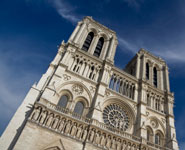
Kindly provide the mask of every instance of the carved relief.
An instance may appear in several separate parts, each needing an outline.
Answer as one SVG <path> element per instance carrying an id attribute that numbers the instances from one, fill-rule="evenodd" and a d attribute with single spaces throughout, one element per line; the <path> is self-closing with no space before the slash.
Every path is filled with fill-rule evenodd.
<path id="1" fill-rule="evenodd" d="M 153 128 L 157 128 L 159 124 L 158 124 L 157 120 L 152 119 L 150 122 L 150 123 Z"/>
<path id="2" fill-rule="evenodd" d="M 76 84 L 72 86 L 72 91 L 77 95 L 81 95 L 83 92 L 84 91 L 82 86 L 81 86 L 77 84 Z"/>
<path id="3" fill-rule="evenodd" d="M 68 74 L 63 74 L 63 79 L 66 81 L 71 79 L 71 76 L 67 75 Z"/>
<path id="4" fill-rule="evenodd" d="M 94 93 L 96 88 L 92 86 L 90 86 L 90 92 L 93 93 Z"/>

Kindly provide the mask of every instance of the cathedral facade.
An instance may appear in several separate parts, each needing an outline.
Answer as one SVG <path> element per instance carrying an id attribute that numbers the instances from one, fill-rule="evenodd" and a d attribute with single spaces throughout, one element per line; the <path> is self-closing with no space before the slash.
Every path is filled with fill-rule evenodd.
<path id="1" fill-rule="evenodd" d="M 77 26 L 66 43 L 62 42 L 54 59 L 50 64 L 48 70 L 43 75 L 38 83 L 32 86 L 21 105 L 17 110 L 0 139 L 0 149 L 5 150 L 104 150 L 179 150 L 176 138 L 176 133 L 174 123 L 173 104 L 174 106 L 174 95 L 170 91 L 168 67 L 164 60 L 151 54 L 144 49 L 140 49 L 137 53 L 126 66 L 124 70 L 120 70 L 114 66 L 114 58 L 118 42 L 115 32 L 95 21 L 90 17 L 85 17 L 82 21 L 78 22 Z"/>

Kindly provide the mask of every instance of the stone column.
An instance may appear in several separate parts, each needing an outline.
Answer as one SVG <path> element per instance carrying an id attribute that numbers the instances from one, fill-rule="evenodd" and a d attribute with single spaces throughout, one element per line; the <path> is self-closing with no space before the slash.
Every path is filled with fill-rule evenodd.
<path id="1" fill-rule="evenodd" d="M 140 56 L 137 52 L 137 57 L 136 70 L 136 78 L 139 79 L 140 78 L 139 73 L 140 75 Z"/>
<path id="2" fill-rule="evenodd" d="M 109 49 L 108 53 L 108 57 L 107 58 L 111 60 L 111 55 L 113 55 L 113 48 L 115 41 L 114 36 L 112 36 Z"/>
<path id="3" fill-rule="evenodd" d="M 82 33 L 85 28 L 86 24 L 84 22 L 81 27 L 82 28 L 80 28 L 78 33 L 74 39 L 74 43 L 77 43 L 78 45 L 79 37 L 80 37 Z"/>
<path id="4" fill-rule="evenodd" d="M 95 35 L 92 42 L 91 43 L 90 47 L 89 48 L 89 53 L 91 53 L 93 55 L 98 42 L 99 38 L 99 36 L 97 35 Z"/>
<path id="5" fill-rule="evenodd" d="M 169 77 L 168 67 L 166 65 L 165 68 L 165 79 L 166 83 L 165 81 L 166 85 L 166 90 L 169 91 L 170 91 Z"/>
<path id="6" fill-rule="evenodd" d="M 106 40 L 104 43 L 101 54 L 100 53 L 100 58 L 105 59 L 107 52 L 108 52 L 109 40 Z"/>
<path id="7" fill-rule="evenodd" d="M 75 29 L 71 35 L 69 39 L 70 42 L 72 42 L 77 34 L 80 28 L 80 26 L 82 23 L 83 22 L 78 22 L 78 23 Z"/>

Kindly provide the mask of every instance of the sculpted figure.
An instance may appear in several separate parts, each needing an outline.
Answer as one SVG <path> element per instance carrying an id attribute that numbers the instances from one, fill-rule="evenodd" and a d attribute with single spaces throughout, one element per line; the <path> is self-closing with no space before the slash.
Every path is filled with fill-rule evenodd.
<path id="1" fill-rule="evenodd" d="M 71 132 L 71 136 L 76 136 L 77 126 L 76 128 L 77 124 L 76 122 L 75 122 L 72 128 Z"/>
<path id="2" fill-rule="evenodd" d="M 134 143 L 131 147 L 131 150 L 136 150 L 136 145 Z"/>
<path id="3" fill-rule="evenodd" d="M 117 150 L 121 150 L 122 146 L 121 143 L 121 139 L 118 139 L 117 144 Z"/>
<path id="4" fill-rule="evenodd" d="M 104 132 L 102 136 L 101 135 L 100 145 L 104 147 L 106 143 L 106 134 Z"/>
<path id="5" fill-rule="evenodd" d="M 65 133 L 68 134 L 69 134 L 69 133 L 71 129 L 71 121 L 69 119 L 65 128 Z"/>
<path id="6" fill-rule="evenodd" d="M 116 139 L 117 138 L 113 137 L 112 144 L 111 148 L 115 150 L 116 150 Z"/>
<path id="7" fill-rule="evenodd" d="M 58 125 L 59 120 L 59 116 L 58 116 L 53 120 L 52 127 L 52 128 L 56 129 Z"/>
<path id="8" fill-rule="evenodd" d="M 85 140 L 87 135 L 87 127 L 85 127 L 85 129 L 83 131 L 82 140 Z"/>
<path id="9" fill-rule="evenodd" d="M 99 130 L 96 134 L 95 138 L 95 142 L 98 146 L 100 143 L 100 136 L 101 134 Z"/>
<path id="10" fill-rule="evenodd" d="M 84 126 L 80 125 L 77 127 L 77 132 L 76 136 L 79 140 L 81 138 L 83 127 Z"/>
<path id="11" fill-rule="evenodd" d="M 89 141 L 92 142 L 93 142 L 95 131 L 94 133 L 94 129 L 91 129 L 90 132 L 89 137 Z"/>
<path id="12" fill-rule="evenodd" d="M 34 111 L 33 111 L 31 119 L 35 121 L 37 121 L 39 117 L 41 111 L 41 107 L 36 108 L 38 109 L 34 109 Z"/>
<path id="13" fill-rule="evenodd" d="M 60 132 L 64 132 L 63 131 L 65 124 L 65 120 L 67 119 L 63 118 L 62 119 L 60 122 L 58 129 Z"/>
<path id="14" fill-rule="evenodd" d="M 46 125 L 48 127 L 50 127 L 54 117 L 53 116 L 55 115 L 51 114 L 50 114 L 47 120 Z"/>
<path id="15" fill-rule="evenodd" d="M 130 141 L 127 145 L 127 150 L 131 150 L 131 144 Z"/>
<path id="16" fill-rule="evenodd" d="M 108 149 L 111 148 L 111 137 L 112 136 L 108 135 L 106 146 Z"/>
<path id="17" fill-rule="evenodd" d="M 39 121 L 40 124 L 44 124 L 45 120 L 47 116 L 47 111 L 43 111 L 45 112 L 42 112 L 40 116 Z"/>
<path id="18" fill-rule="evenodd" d="M 126 148 L 127 146 L 126 141 L 123 141 L 122 148 L 122 150 L 128 150 Z"/>

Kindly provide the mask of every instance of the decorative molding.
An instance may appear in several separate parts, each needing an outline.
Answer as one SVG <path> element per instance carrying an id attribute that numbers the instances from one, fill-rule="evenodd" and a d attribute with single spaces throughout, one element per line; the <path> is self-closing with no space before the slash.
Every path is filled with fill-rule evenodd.
<path id="1" fill-rule="evenodd" d="M 74 84 L 72 87 L 72 91 L 77 95 L 81 95 L 82 94 L 84 90 L 83 87 L 77 84 Z"/>

